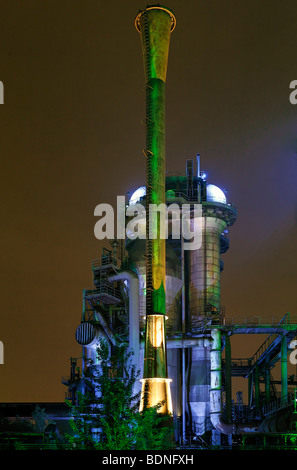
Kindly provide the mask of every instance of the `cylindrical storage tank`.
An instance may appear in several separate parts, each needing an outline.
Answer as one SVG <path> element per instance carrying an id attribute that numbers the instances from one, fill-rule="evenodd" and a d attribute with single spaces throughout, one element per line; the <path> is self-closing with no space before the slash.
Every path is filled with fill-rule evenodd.
<path id="1" fill-rule="evenodd" d="M 168 239 L 166 242 L 166 317 L 166 332 L 177 331 L 181 331 L 181 294 L 182 284 L 180 259 Z M 146 314 L 146 272 L 145 249 L 145 240 L 137 239 L 127 241 L 126 247 L 128 254 L 128 269 L 136 272 L 139 279 L 139 306 L 140 322 L 142 322 Z"/>
<path id="2" fill-rule="evenodd" d="M 220 240 L 222 232 L 226 228 L 226 224 L 223 220 L 213 217 L 208 217 L 204 216 L 201 221 L 200 228 L 202 232 L 200 247 L 196 250 L 190 250 L 188 255 L 189 263 L 189 292 L 188 327 L 193 334 L 199 326 L 206 325 L 214 315 L 220 311 L 220 274 L 221 270 L 220 259 Z M 209 339 L 205 337 L 200 348 L 192 348 L 189 352 L 189 402 L 191 413 L 192 430 L 197 434 L 201 435 L 213 428 L 210 422 L 210 389 L 215 387 L 210 383 L 211 375 L 211 362 L 210 345 Z"/>
<path id="3" fill-rule="evenodd" d="M 189 250 L 189 325 L 191 329 L 200 326 L 205 317 L 209 317 L 214 313 L 220 311 L 220 274 L 221 270 L 220 259 L 220 241 L 221 235 L 226 227 L 225 221 L 214 217 L 203 217 L 201 225 L 202 234 L 201 241 L 201 246 L 196 250 Z"/>
<path id="4" fill-rule="evenodd" d="M 196 435 L 203 435 L 206 431 L 211 430 L 209 402 L 210 382 L 210 343 L 208 338 L 206 337 L 200 339 L 200 345 L 189 349 L 188 376 L 188 398 L 191 417 L 191 426 Z"/>

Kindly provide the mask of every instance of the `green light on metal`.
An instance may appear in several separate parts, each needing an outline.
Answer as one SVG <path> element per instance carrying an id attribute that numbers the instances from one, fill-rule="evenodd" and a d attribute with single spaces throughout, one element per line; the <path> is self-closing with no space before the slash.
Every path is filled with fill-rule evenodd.
<path id="1" fill-rule="evenodd" d="M 144 393 L 148 399 L 148 405 L 152 406 L 163 400 L 162 412 L 172 412 L 169 382 L 167 374 L 165 323 L 166 307 L 166 272 L 165 239 L 160 237 L 160 219 L 151 219 L 149 208 L 151 204 L 165 204 L 165 85 L 167 69 L 170 35 L 175 26 L 175 17 L 169 10 L 158 5 L 150 7 L 137 15 L 135 22 L 136 28 L 141 34 L 142 47 L 146 82 L 146 147 L 145 151 L 146 159 L 146 327 L 142 403 L 144 407 Z"/>

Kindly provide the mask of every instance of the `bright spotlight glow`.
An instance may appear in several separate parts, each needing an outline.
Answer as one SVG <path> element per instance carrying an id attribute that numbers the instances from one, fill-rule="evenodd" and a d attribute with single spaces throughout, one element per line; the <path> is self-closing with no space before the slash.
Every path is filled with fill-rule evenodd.
<path id="1" fill-rule="evenodd" d="M 226 204 L 227 200 L 225 195 L 223 191 L 218 187 L 212 184 L 207 184 L 206 191 L 207 189 L 207 201 L 218 202 Z"/>
<path id="2" fill-rule="evenodd" d="M 139 187 L 136 191 L 135 190 L 131 197 L 129 201 L 129 205 L 135 204 L 139 202 L 140 198 L 141 198 L 146 195 L 146 188 L 145 186 L 141 186 L 143 187 Z"/>

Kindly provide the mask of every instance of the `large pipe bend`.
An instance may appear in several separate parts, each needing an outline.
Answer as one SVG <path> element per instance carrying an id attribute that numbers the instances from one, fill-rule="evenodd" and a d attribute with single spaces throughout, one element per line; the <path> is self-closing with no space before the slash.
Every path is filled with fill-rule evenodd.
<path id="1" fill-rule="evenodd" d="M 135 272 L 126 270 L 118 273 L 109 277 L 109 281 L 127 281 L 129 285 L 129 348 L 134 354 L 134 362 L 137 367 L 139 360 L 139 278 Z"/>

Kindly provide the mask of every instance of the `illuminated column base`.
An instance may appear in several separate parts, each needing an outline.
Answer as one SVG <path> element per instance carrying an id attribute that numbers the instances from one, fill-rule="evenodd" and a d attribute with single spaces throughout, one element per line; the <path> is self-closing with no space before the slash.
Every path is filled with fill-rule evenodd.
<path id="1" fill-rule="evenodd" d="M 164 414 L 173 414 L 170 386 L 171 379 L 165 378 L 145 378 L 141 379 L 142 385 L 140 409 L 141 412 L 146 407 L 152 407 L 158 405 L 161 401 L 162 404 L 158 411 L 159 413 Z"/>

